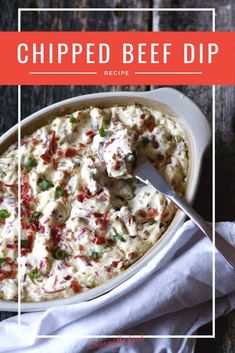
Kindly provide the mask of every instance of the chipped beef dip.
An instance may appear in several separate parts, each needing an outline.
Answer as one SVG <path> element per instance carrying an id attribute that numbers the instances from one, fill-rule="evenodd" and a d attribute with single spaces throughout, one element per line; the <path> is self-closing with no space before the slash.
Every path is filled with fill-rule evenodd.
<path id="1" fill-rule="evenodd" d="M 23 139 L 20 150 L 21 162 L 21 280 L 21 293 L 22 301 L 41 301 L 71 296 L 97 286 L 120 274 L 151 248 L 166 230 L 176 211 L 175 206 L 160 193 L 134 179 L 131 174 L 139 152 L 145 154 L 166 177 L 176 191 L 182 195 L 184 191 L 188 167 L 187 147 L 183 138 L 181 128 L 173 118 L 160 112 L 136 105 L 126 106 L 118 106 L 102 109 L 94 107 L 82 110 L 57 118 Z M 0 298 L 7 300 L 17 300 L 17 249 L 18 245 L 17 194 L 17 149 L 13 144 L 0 158 Z"/>

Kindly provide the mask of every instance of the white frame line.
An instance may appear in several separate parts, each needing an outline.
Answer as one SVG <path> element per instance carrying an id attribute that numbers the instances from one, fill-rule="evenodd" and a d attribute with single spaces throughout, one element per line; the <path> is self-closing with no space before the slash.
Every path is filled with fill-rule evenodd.
<path id="1" fill-rule="evenodd" d="M 201 12 L 205 11 L 209 11 L 213 12 L 216 8 L 17 8 L 21 11 L 29 12 L 32 11 L 80 11 L 91 12 L 96 11 L 100 12 L 107 11 L 116 11 L 121 12 L 119 11 L 127 12 L 132 11 L 130 12 L 137 11 L 149 11 L 147 12 L 154 11 L 164 11 L 175 12 L 192 11 L 196 12 L 201 11 Z"/>
<path id="2" fill-rule="evenodd" d="M 96 75 L 97 73 L 98 72 L 93 72 L 89 71 L 89 72 L 69 71 L 68 72 L 64 71 L 30 71 L 29 74 L 34 75 L 41 75 L 39 74 L 48 75 L 66 75 Z"/>
<path id="3" fill-rule="evenodd" d="M 135 71 L 137 72 L 133 72 L 137 75 L 168 75 L 200 75 L 204 73 L 200 71 L 191 72 L 189 71 L 178 71 L 174 72 L 166 71 L 163 72 L 159 71 Z"/>
<path id="4" fill-rule="evenodd" d="M 81 336 L 75 335 L 36 335 L 35 338 L 62 338 L 67 337 L 90 338 L 215 338 L 215 140 L 214 136 L 215 130 L 215 85 L 212 85 L 212 217 L 213 239 L 212 264 L 212 335 L 85 335 Z M 137 8 L 124 8 L 120 9 L 114 8 L 18 8 L 18 32 L 21 32 L 21 12 L 40 11 L 84 11 L 90 12 L 95 11 L 99 12 L 108 11 L 141 11 L 158 12 L 163 11 L 176 12 L 191 11 L 195 12 L 212 11 L 212 31 L 215 32 L 215 8 Z M 23 337 L 21 330 L 21 304 L 20 281 L 20 266 L 18 265 L 18 324 L 18 332 L 21 337 Z M 21 135 L 21 130 L 20 126 L 21 120 L 21 85 L 18 85 L 18 145 L 20 145 Z M 19 227 L 18 238 L 18 252 L 20 249 L 21 227 Z M 21 167 L 19 158 L 18 167 L 18 178 L 20 175 Z M 18 188 L 18 197 L 20 194 L 20 185 Z M 18 206 L 20 206 L 20 196 L 18 201 Z M 20 259 L 20 251 L 19 253 L 19 261 Z M 19 221 L 20 219 L 20 213 L 19 214 Z"/>
<path id="5" fill-rule="evenodd" d="M 215 337 L 215 89 L 216 85 L 212 85 L 212 234 L 213 236 L 212 241 L 213 245 L 212 258 L 212 334 L 214 339 Z"/>
<path id="6" fill-rule="evenodd" d="M 21 261 L 21 240 L 20 242 L 21 236 L 21 209 L 20 204 L 21 190 L 21 181 L 20 183 L 21 177 L 21 160 L 19 152 L 20 151 L 21 137 L 21 130 L 20 126 L 21 118 L 21 85 L 18 85 L 18 137 L 18 223 L 18 254 L 18 258 L 17 256 L 18 262 L 18 327 L 20 330 L 21 326 L 21 280 L 20 282 L 21 276 L 21 265 L 20 267 Z"/>

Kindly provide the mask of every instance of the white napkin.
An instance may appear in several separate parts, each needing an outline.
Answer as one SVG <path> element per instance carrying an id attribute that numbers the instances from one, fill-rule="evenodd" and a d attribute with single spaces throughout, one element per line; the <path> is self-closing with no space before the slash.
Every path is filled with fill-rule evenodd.
<path id="1" fill-rule="evenodd" d="M 165 338 L 157 339 L 150 338 L 140 339 L 136 342 L 130 338 L 114 340 L 110 339 L 79 338 L 79 335 L 142 335 L 189 335 L 196 334 L 197 329 L 204 324 L 212 320 L 212 308 L 211 304 L 212 292 L 212 247 L 210 241 L 201 234 L 191 221 L 187 221 L 175 235 L 164 250 L 143 269 L 123 284 L 106 294 L 89 302 L 52 308 L 45 312 L 22 314 L 22 337 L 17 337 L 17 317 L 10 318 L 0 323 L 0 352 L 67 353 L 95 352 L 100 353 L 163 353 L 189 353 L 194 351 L 195 340 L 178 338 L 172 339 Z M 231 311 L 235 306 L 235 273 L 216 252 L 216 317 Z M 235 223 L 224 222 L 217 224 L 217 231 L 235 246 Z M 63 335 L 63 338 L 44 338 L 36 339 L 34 335 L 53 335 Z"/>

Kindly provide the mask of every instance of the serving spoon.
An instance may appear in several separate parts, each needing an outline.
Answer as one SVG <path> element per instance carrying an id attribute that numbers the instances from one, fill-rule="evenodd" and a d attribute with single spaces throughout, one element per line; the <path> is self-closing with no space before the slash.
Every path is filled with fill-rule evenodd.
<path id="1" fill-rule="evenodd" d="M 136 168 L 133 173 L 136 178 L 147 185 L 162 193 L 166 196 L 178 206 L 198 227 L 213 243 L 213 235 L 212 226 L 208 223 L 185 201 L 176 193 L 164 178 L 148 159 L 144 158 L 138 163 Z M 215 232 L 215 246 L 224 259 L 231 268 L 235 270 L 235 250 L 230 243 L 227 242 L 222 236 Z"/>

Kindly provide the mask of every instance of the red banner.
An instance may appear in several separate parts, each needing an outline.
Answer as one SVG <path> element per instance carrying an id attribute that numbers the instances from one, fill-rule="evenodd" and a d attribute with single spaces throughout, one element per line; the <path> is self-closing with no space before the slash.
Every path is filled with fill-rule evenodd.
<path id="1" fill-rule="evenodd" d="M 147 85 L 154 84 L 187 84 L 210 85 L 214 84 L 231 85 L 235 84 L 235 32 L 229 32 L 18 32 L 0 32 L 0 43 L 2 49 L 0 59 L 0 85 L 65 85 L 74 84 L 78 85 L 111 84 L 120 85 L 143 84 Z"/>

